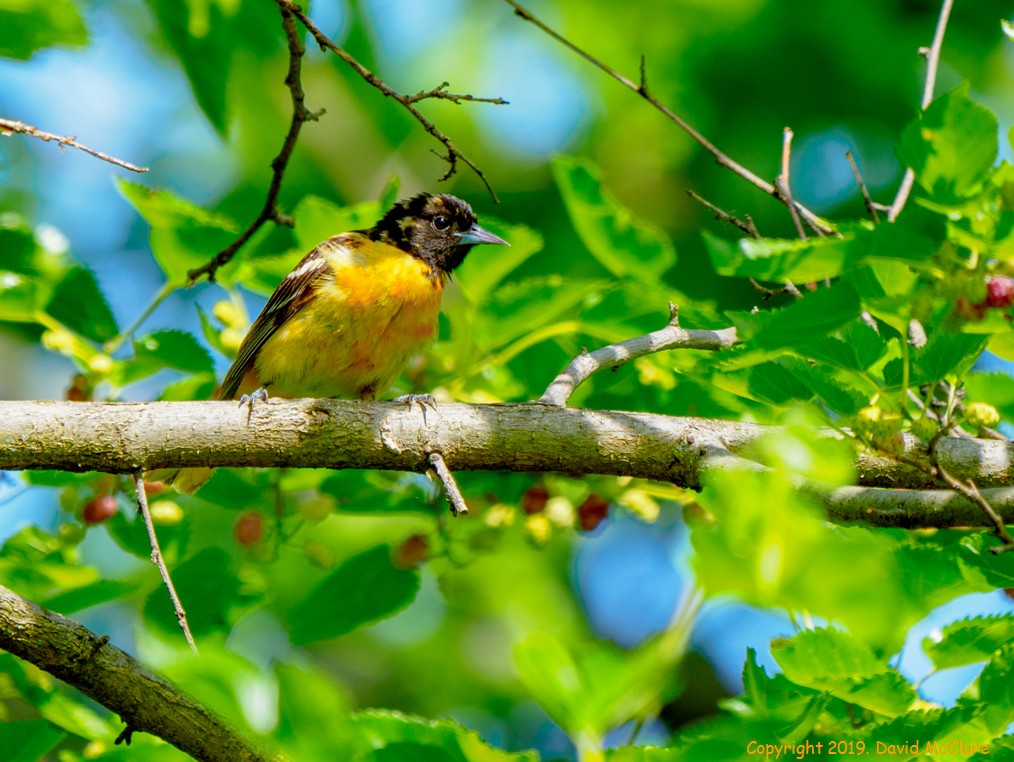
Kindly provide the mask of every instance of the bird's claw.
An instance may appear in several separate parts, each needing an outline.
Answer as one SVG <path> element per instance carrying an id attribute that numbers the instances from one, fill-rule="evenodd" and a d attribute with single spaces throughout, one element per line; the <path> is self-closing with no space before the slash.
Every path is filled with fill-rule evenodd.
<path id="1" fill-rule="evenodd" d="M 256 401 L 267 402 L 268 398 L 268 393 L 266 388 L 262 387 L 249 394 L 245 394 L 241 396 L 238 403 L 238 408 L 244 405 L 248 405 L 248 423 L 249 423 L 254 405 Z"/>
<path id="2" fill-rule="evenodd" d="M 429 394 L 407 394 L 395 398 L 391 401 L 405 404 L 409 409 L 414 404 L 418 404 L 425 414 L 426 407 L 436 412 L 437 406 L 436 398 Z"/>

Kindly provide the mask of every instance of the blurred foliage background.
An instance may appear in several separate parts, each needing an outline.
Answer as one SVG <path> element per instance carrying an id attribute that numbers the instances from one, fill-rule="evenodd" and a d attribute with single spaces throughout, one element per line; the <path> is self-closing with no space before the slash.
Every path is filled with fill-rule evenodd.
<path id="1" fill-rule="evenodd" d="M 327 112 L 304 127 L 279 198 L 297 226 L 264 230 L 210 283 L 182 289 L 185 271 L 209 258 L 259 211 L 290 116 L 285 43 L 275 3 L 232 0 L 0 0 L 0 113 L 152 168 L 136 178 L 85 155 L 17 135 L 0 140 L 0 269 L 37 274 L 42 287 L 29 295 L 9 287 L 0 306 L 0 399 L 189 399 L 209 395 L 248 319 L 301 254 L 326 235 L 371 224 L 388 201 L 424 190 L 450 191 L 471 201 L 483 223 L 515 244 L 508 253 L 475 251 L 446 299 L 438 347 L 410 367 L 398 389 L 475 402 L 533 400 L 577 351 L 659 329 L 676 301 L 684 327 L 727 326 L 724 309 L 751 309 L 761 297 L 747 282 L 715 274 L 699 231 L 734 237 L 684 192 L 691 188 L 728 211 L 753 217 L 762 235 L 794 236 L 786 209 L 725 170 L 658 112 L 492 0 L 316 0 L 308 10 L 320 28 L 393 87 L 410 94 L 449 80 L 451 91 L 507 99 L 508 106 L 427 101 L 419 107 L 487 174 L 500 205 L 465 166 L 445 184 L 437 144 L 399 107 L 309 41 L 302 74 L 307 106 Z M 27 597 L 73 616 L 172 677 L 240 724 L 267 735 L 299 759 L 326 759 L 343 747 L 369 758 L 369 737 L 432 745 L 436 759 L 483 759 L 464 727 L 506 751 L 535 749 L 545 758 L 589 758 L 603 745 L 660 743 L 752 682 L 800 664 L 772 656 L 771 638 L 793 635 L 795 614 L 812 595 L 828 594 L 839 619 L 912 683 L 933 666 L 917 645 L 942 622 L 1010 608 L 998 585 L 949 579 L 954 595 L 923 598 L 909 610 L 891 595 L 892 563 L 921 564 L 920 550 L 897 551 L 905 533 L 884 533 L 855 587 L 814 577 L 785 596 L 717 569 L 763 569 L 763 559 L 720 554 L 751 543 L 746 535 L 699 539 L 715 593 L 697 614 L 683 508 L 695 499 L 665 485 L 557 475 L 460 474 L 474 516 L 451 522 L 437 490 L 421 476 L 380 473 L 220 473 L 196 498 L 154 495 L 160 535 L 203 655 L 189 658 L 120 480 L 102 475 L 29 474 L 0 481 L 0 580 Z M 663 0 L 559 2 L 532 0 L 529 8 L 563 34 L 634 80 L 643 53 L 652 92 L 717 145 L 766 179 L 778 173 L 783 126 L 794 128 L 793 191 L 811 209 L 839 220 L 866 216 L 844 151 L 851 149 L 875 198 L 889 203 L 903 168 L 893 152 L 900 132 L 916 115 L 925 66 L 916 49 L 929 43 L 940 6 L 928 1 Z M 19 759 L 115 759 L 116 722 L 9 656 L 3 658 L 1 742 L 40 737 Z M 708 356 L 651 356 L 580 387 L 573 405 L 781 421 L 782 412 L 711 385 Z M 974 98 L 996 112 L 1005 135 L 1014 112 L 1014 49 L 999 27 L 1009 2 L 956 3 L 945 42 L 938 93 L 968 81 Z M 820 556 L 826 573 L 846 577 L 855 570 L 850 529 L 825 545 L 790 536 L 801 573 Z M 974 661 L 920 686 L 920 697 L 950 707 L 983 666 Z M 757 536 L 776 535 L 811 510 L 789 492 L 771 497 L 784 517 L 737 519 Z M 348 714 L 375 706 L 461 725 L 405 725 L 394 715 Z M 179 759 L 167 746 L 139 737 L 130 758 Z M 743 498 L 718 485 L 707 507 L 737 509 Z M 848 457 L 828 453 L 818 468 L 839 478 Z M 815 446 L 801 433 L 772 452 Z M 825 682 L 809 686 L 838 696 L 856 693 Z"/>

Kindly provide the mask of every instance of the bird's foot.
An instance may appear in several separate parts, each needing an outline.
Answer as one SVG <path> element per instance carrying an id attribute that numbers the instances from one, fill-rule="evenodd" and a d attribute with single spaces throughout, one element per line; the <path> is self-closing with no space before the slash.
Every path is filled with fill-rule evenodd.
<path id="1" fill-rule="evenodd" d="M 245 394 L 240 397 L 238 404 L 239 408 L 246 404 L 248 407 L 248 424 L 250 420 L 255 402 L 267 402 L 269 397 L 266 388 L 262 387 L 249 394 Z"/>
<path id="2" fill-rule="evenodd" d="M 436 399 L 431 394 L 408 394 L 394 398 L 392 402 L 402 403 L 410 408 L 414 404 L 418 404 L 425 414 L 426 407 L 435 411 L 437 407 Z"/>

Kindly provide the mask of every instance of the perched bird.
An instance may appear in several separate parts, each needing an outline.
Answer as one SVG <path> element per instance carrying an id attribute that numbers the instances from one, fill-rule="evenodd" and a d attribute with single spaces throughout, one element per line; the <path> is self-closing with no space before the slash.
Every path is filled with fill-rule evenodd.
<path id="1" fill-rule="evenodd" d="M 282 280 L 252 325 L 215 396 L 219 399 L 282 397 L 356 398 L 372 401 L 393 383 L 413 354 L 435 335 L 443 290 L 452 272 L 459 266 L 474 245 L 508 243 L 479 226 L 469 204 L 451 195 L 421 194 L 397 204 L 370 229 L 339 234 L 318 245 Z M 153 472 L 145 478 L 171 483 L 181 492 L 194 492 L 210 478 L 213 468 L 188 468 Z"/>

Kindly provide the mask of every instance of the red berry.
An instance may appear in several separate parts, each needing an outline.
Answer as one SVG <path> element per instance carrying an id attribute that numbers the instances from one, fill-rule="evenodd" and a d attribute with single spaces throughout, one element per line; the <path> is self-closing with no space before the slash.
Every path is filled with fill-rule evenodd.
<path id="1" fill-rule="evenodd" d="M 144 481 L 144 489 L 146 496 L 156 495 L 162 492 L 166 489 L 165 483 L 161 481 Z"/>
<path id="2" fill-rule="evenodd" d="M 521 508 L 526 515 L 531 515 L 539 513 L 543 511 L 550 495 L 546 486 L 536 485 L 529 488 L 524 494 L 521 501 Z"/>
<path id="3" fill-rule="evenodd" d="M 1014 280 L 1006 276 L 993 276 L 988 282 L 987 287 L 986 306 L 993 308 L 1005 308 L 1010 306 L 1014 301 Z"/>
<path id="4" fill-rule="evenodd" d="M 409 537 L 398 547 L 393 556 L 392 562 L 395 567 L 403 569 L 411 569 L 427 559 L 429 554 L 429 544 L 427 538 L 422 535 L 416 534 Z"/>
<path id="5" fill-rule="evenodd" d="M 957 316 L 967 321 L 976 322 L 983 320 L 986 313 L 987 307 L 985 302 L 974 304 L 963 296 L 959 296 L 956 300 L 954 310 Z"/>
<path id="6" fill-rule="evenodd" d="M 98 524 L 108 519 L 117 513 L 118 509 L 118 504 L 116 498 L 112 495 L 107 494 L 97 496 L 88 502 L 84 507 L 82 514 L 82 518 L 85 524 L 92 525 Z"/>
<path id="7" fill-rule="evenodd" d="M 249 511 L 242 514 L 236 522 L 233 529 L 235 539 L 241 545 L 245 547 L 250 547 L 257 543 L 263 533 L 263 517 L 258 513 L 253 511 Z"/>
<path id="8" fill-rule="evenodd" d="M 609 507 L 609 503 L 599 496 L 595 494 L 590 494 L 578 508 L 578 518 L 579 524 L 582 530 L 589 531 L 594 530 L 607 516 Z"/>

